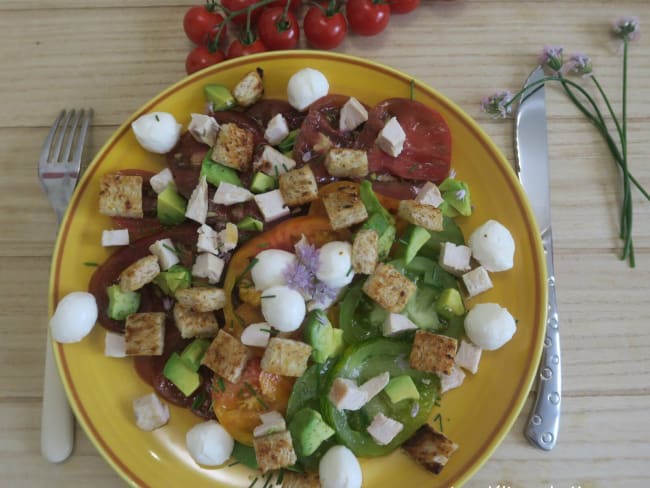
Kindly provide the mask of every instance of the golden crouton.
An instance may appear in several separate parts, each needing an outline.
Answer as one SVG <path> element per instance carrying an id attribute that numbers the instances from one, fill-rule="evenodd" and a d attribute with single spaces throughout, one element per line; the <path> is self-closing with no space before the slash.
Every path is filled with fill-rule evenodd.
<path id="1" fill-rule="evenodd" d="M 409 361 L 411 367 L 418 370 L 433 373 L 439 373 L 447 375 L 451 375 L 456 354 L 457 346 L 457 340 L 453 338 L 436 334 L 422 330 L 418 330 L 415 335 L 412 349 L 410 354 Z"/>
<path id="2" fill-rule="evenodd" d="M 119 276 L 119 283 L 120 289 L 124 292 L 137 290 L 141 288 L 145 285 L 153 281 L 160 272 L 160 268 L 158 258 L 154 255 L 149 255 L 133 263 L 122 271 Z"/>
<path id="3" fill-rule="evenodd" d="M 459 446 L 442 434 L 433 429 L 430 425 L 424 424 L 401 446 L 414 460 L 427 469 L 435 474 L 439 474 L 448 461 L 449 457 L 458 449 Z"/>
<path id="4" fill-rule="evenodd" d="M 312 347 L 302 342 L 294 340 L 275 337 L 270 339 L 261 361 L 261 369 L 270 373 L 286 376 L 299 377 L 303 374 L 307 367 L 308 360 L 312 351 Z"/>
<path id="5" fill-rule="evenodd" d="M 431 231 L 443 231 L 443 218 L 442 211 L 438 208 L 412 200 L 402 200 L 399 205 L 398 210 L 398 215 L 405 220 L 415 225 L 417 225 Z"/>
<path id="6" fill-rule="evenodd" d="M 336 190 L 325 195 L 322 200 L 331 225 L 334 230 L 345 228 L 364 221 L 368 218 L 368 213 L 360 197 L 358 186 L 355 183 L 341 184 Z"/>
<path id="7" fill-rule="evenodd" d="M 264 474 L 270 471 L 292 465 L 298 460 L 293 446 L 291 434 L 288 430 L 279 432 L 254 439 L 254 448 L 257 462 L 262 473 Z"/>
<path id="8" fill-rule="evenodd" d="M 367 152 L 364 150 L 341 148 L 331 148 L 328 152 L 324 164 L 329 174 L 335 177 L 350 178 L 362 178 L 368 175 L 368 161 Z"/>
<path id="9" fill-rule="evenodd" d="M 249 349 L 237 339 L 221 329 L 207 350 L 202 360 L 202 364 L 206 366 L 214 372 L 230 382 L 235 383 L 239 381 L 249 356 Z"/>
<path id="10" fill-rule="evenodd" d="M 318 474 L 314 472 L 296 473 L 298 472 L 285 471 L 283 477 L 282 484 L 282 488 L 320 488 L 321 486 Z"/>
<path id="11" fill-rule="evenodd" d="M 264 92 L 264 87 L 260 69 L 249 73 L 233 88 L 233 95 L 239 105 L 247 107 L 253 104 L 261 98 Z"/>
<path id="12" fill-rule="evenodd" d="M 279 188 L 285 202 L 289 206 L 296 206 L 306 204 L 318 198 L 318 190 L 316 180 L 312 170 L 309 165 L 304 165 L 303 167 L 289 171 L 280 175 L 279 180 Z"/>
<path id="13" fill-rule="evenodd" d="M 173 315 L 176 326 L 180 332 L 182 338 L 207 337 L 214 337 L 217 333 L 219 329 L 219 325 L 213 312 L 197 312 L 179 302 L 174 305 Z"/>
<path id="14" fill-rule="evenodd" d="M 151 312 L 147 313 L 133 313 L 126 317 L 125 334 L 126 354 L 139 356 L 148 355 L 156 356 L 162 354 L 164 347 L 165 325 L 165 312 Z"/>
<path id="15" fill-rule="evenodd" d="M 191 309 L 196 312 L 209 312 L 219 310 L 223 308 L 226 302 L 226 298 L 224 290 L 220 288 L 208 287 L 193 287 L 177 290 L 175 296 L 178 303 Z"/>
<path id="16" fill-rule="evenodd" d="M 254 144 L 253 135 L 248 131 L 239 127 L 233 123 L 227 123 L 221 125 L 217 139 L 211 155 L 211 159 L 216 162 L 239 171 L 245 171 L 249 169 L 251 164 L 254 148 Z"/>
<path id="17" fill-rule="evenodd" d="M 353 268 L 356 273 L 366 274 L 370 275 L 374 270 L 378 261 L 378 235 L 376 231 L 371 229 L 362 229 L 357 232 L 352 245 L 351 259 Z"/>
<path id="18" fill-rule="evenodd" d="M 393 266 L 389 264 L 379 263 L 366 281 L 363 286 L 363 290 L 366 294 L 383 308 L 394 313 L 399 313 L 403 310 L 410 298 L 417 288 L 415 284 L 403 275 Z"/>
<path id="19" fill-rule="evenodd" d="M 125 217 L 132 218 L 143 218 L 142 195 L 142 190 L 143 180 L 141 176 L 112 174 L 103 175 L 100 181 L 99 206 L 99 212 L 104 215 Z"/>

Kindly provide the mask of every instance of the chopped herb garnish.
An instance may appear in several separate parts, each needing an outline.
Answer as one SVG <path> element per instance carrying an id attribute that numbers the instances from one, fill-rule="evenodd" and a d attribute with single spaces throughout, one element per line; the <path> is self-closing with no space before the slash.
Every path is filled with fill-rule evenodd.
<path id="1" fill-rule="evenodd" d="M 263 488 L 268 488 L 270 480 L 273 475 L 273 472 L 272 472 L 267 475 L 265 482 L 263 486 Z"/>
<path id="2" fill-rule="evenodd" d="M 282 485 L 283 481 L 284 473 L 284 469 L 280 469 L 278 475 L 276 483 L 276 485 Z"/>
<path id="3" fill-rule="evenodd" d="M 100 265 L 96 262 L 88 262 L 90 261 L 82 263 L 86 266 L 92 267 L 96 267 Z"/>
<path id="4" fill-rule="evenodd" d="M 265 248 L 270 247 L 270 244 L 266 242 L 262 242 L 257 245 L 257 248 Z"/>
<path id="5" fill-rule="evenodd" d="M 235 286 L 238 286 L 239 283 L 248 272 L 257 264 L 258 260 L 257 258 L 253 258 L 242 272 L 237 278 L 235 282 Z"/>
<path id="6" fill-rule="evenodd" d="M 155 115 L 155 120 L 159 122 L 160 120 L 159 116 L 156 114 Z"/>
<path id="7" fill-rule="evenodd" d="M 180 251 L 174 247 L 172 247 L 166 244 L 163 244 L 163 247 L 171 252 L 172 252 L 178 256 L 179 254 L 180 256 Z"/>
<path id="8" fill-rule="evenodd" d="M 282 163 L 282 166 L 285 172 L 288 172 L 289 170 L 286 164 L 284 163 Z"/>
<path id="9" fill-rule="evenodd" d="M 236 465 L 241 464 L 240 461 L 235 461 L 227 465 L 227 467 L 231 467 Z"/>
<path id="10" fill-rule="evenodd" d="M 260 331 L 269 333 L 269 334 L 273 331 L 269 328 L 260 328 Z"/>
<path id="11" fill-rule="evenodd" d="M 443 427 L 443 420 L 441 415 L 439 414 L 437 414 L 433 421 L 436 422 L 436 420 L 439 424 L 440 428 L 440 432 L 442 433 L 444 432 Z"/>
<path id="12" fill-rule="evenodd" d="M 434 404 L 436 407 L 440 407 L 441 405 L 437 399 L 436 401 L 435 399 Z"/>
<path id="13" fill-rule="evenodd" d="M 258 477 L 255 477 L 252 482 L 249 486 L 248 488 L 253 488 L 253 486 L 257 483 L 258 479 Z"/>
<path id="14" fill-rule="evenodd" d="M 350 275 L 350 274 L 353 270 L 353 266 L 350 266 L 346 274 L 346 277 Z"/>
<path id="15" fill-rule="evenodd" d="M 217 381 L 217 383 L 222 393 L 223 392 L 225 391 L 225 385 L 224 381 L 222 377 L 219 377 Z"/>
<path id="16" fill-rule="evenodd" d="M 262 299 L 276 298 L 278 296 L 274 295 L 265 295 L 260 297 Z"/>
<path id="17" fill-rule="evenodd" d="M 260 398 L 256 390 L 248 382 L 244 382 L 245 386 L 248 390 L 255 398 L 260 404 L 263 408 L 267 409 L 269 408 L 267 404 Z"/>
<path id="18" fill-rule="evenodd" d="M 277 166 L 274 166 L 274 171 L 276 180 L 280 179 L 279 178 L 279 171 Z"/>
<path id="19" fill-rule="evenodd" d="M 416 163 L 408 167 L 407 171 L 410 173 L 416 171 L 419 165 Z"/>
<path id="20" fill-rule="evenodd" d="M 199 408 L 203 403 L 205 400 L 205 396 L 203 392 L 200 392 L 195 398 L 192 404 L 191 409 L 195 410 Z"/>

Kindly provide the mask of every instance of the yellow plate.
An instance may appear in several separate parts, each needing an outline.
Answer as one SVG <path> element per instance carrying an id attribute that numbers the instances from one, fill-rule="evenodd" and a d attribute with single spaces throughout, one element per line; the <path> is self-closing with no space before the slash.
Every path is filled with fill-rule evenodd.
<path id="1" fill-rule="evenodd" d="M 433 425 L 443 424 L 444 432 L 460 446 L 440 475 L 434 477 L 398 450 L 386 458 L 361 460 L 365 487 L 408 486 L 460 486 L 476 472 L 506 435 L 525 401 L 538 364 L 542 346 L 546 296 L 543 257 L 532 213 L 507 161 L 475 122 L 442 94 L 416 81 L 414 98 L 434 108 L 446 118 L 453 136 L 452 165 L 459 177 L 469 183 L 475 210 L 472 216 L 460 222 L 466 236 L 489 218 L 499 220 L 512 232 L 517 246 L 513 270 L 493 274 L 494 289 L 479 296 L 474 302 L 495 302 L 507 307 L 518 322 L 518 332 L 508 344 L 498 351 L 484 353 L 477 376 L 469 374 L 463 387 L 445 394 L 441 407 L 432 413 Z M 264 69 L 266 97 L 285 98 L 288 76 L 305 66 L 321 70 L 331 83 L 331 92 L 352 95 L 370 105 L 389 97 L 408 97 L 412 77 L 385 66 L 353 57 L 324 52 L 294 51 L 251 56 L 224 62 L 175 84 L 138 110 L 117 131 L 99 153 L 78 186 L 61 229 L 54 254 L 49 295 L 50 314 L 63 295 L 76 290 L 86 290 L 93 269 L 84 262 L 102 262 L 110 252 L 100 246 L 102 229 L 112 228 L 110 219 L 97 214 L 100 175 L 125 168 L 163 169 L 164 159 L 141 150 L 130 130 L 130 123 L 142 114 L 155 110 L 173 113 L 186 128 L 191 113 L 204 111 L 203 85 L 212 81 L 231 86 L 257 66 Z M 171 423 L 152 433 L 141 432 L 135 425 L 131 405 L 134 398 L 152 391 L 135 373 L 131 359 L 112 359 L 103 356 L 105 330 L 98 325 L 81 343 L 54 346 L 59 369 L 77 419 L 102 455 L 124 479 L 134 486 L 224 486 L 250 486 L 253 472 L 241 466 L 204 469 L 196 465 L 185 449 L 185 432 L 200 420 L 184 409 L 171 407 Z"/>

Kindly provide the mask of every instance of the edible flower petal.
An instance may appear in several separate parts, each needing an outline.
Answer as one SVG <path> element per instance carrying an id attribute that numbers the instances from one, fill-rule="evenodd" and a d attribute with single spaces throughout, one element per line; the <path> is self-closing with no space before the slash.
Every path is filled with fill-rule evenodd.
<path id="1" fill-rule="evenodd" d="M 500 90 L 493 94 L 482 99 L 481 104 L 481 109 L 494 118 L 505 118 L 510 114 L 512 109 L 509 103 L 512 99 L 513 96 L 511 92 L 507 90 Z"/>

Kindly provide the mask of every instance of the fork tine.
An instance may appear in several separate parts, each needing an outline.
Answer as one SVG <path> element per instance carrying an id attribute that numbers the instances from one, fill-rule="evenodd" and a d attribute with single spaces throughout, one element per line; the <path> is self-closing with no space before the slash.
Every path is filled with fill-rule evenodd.
<path id="1" fill-rule="evenodd" d="M 67 132 L 67 127 L 71 117 L 74 115 L 75 110 L 72 110 L 66 114 L 60 128 L 58 135 L 57 135 L 53 151 L 50 158 L 50 161 L 55 162 L 60 161 L 59 158 L 63 141 Z"/>
<path id="2" fill-rule="evenodd" d="M 86 112 L 81 122 L 81 126 L 78 138 L 75 147 L 73 156 L 72 161 L 78 169 L 81 162 L 83 150 L 84 150 L 85 141 L 88 129 L 93 116 L 93 112 L 92 108 Z"/>
<path id="3" fill-rule="evenodd" d="M 67 111 L 62 110 L 56 119 L 50 130 L 48 135 L 43 145 L 39 162 L 40 166 L 44 164 L 48 161 L 50 152 L 52 146 L 52 142 L 59 126 L 61 121 L 65 115 Z"/>
<path id="4" fill-rule="evenodd" d="M 82 108 L 82 110 L 74 112 L 74 116 L 70 125 L 70 131 L 60 160 L 64 162 L 68 162 L 73 142 L 75 139 L 77 128 L 80 118 L 83 115 L 84 111 Z"/>

